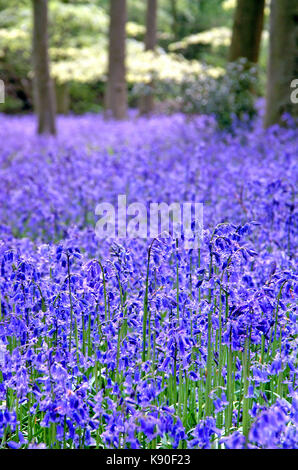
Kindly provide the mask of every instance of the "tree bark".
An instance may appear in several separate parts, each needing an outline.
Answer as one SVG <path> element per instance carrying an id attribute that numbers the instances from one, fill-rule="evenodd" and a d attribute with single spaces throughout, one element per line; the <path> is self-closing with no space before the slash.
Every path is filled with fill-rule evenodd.
<path id="1" fill-rule="evenodd" d="M 176 0 L 170 0 L 171 11 L 172 15 L 172 29 L 174 40 L 174 41 L 178 39 L 179 34 L 179 25 L 178 16 L 177 5 Z"/>
<path id="2" fill-rule="evenodd" d="M 157 39 L 157 0 L 147 0 L 146 26 L 145 43 L 145 50 L 155 50 Z M 154 85 L 152 80 L 149 86 L 151 89 L 150 93 L 140 97 L 140 114 L 148 114 L 154 111 L 154 97 L 153 93 Z"/>
<path id="3" fill-rule="evenodd" d="M 67 83 L 56 83 L 55 89 L 56 99 L 56 108 L 57 114 L 62 114 L 66 115 L 69 113 L 70 103 L 69 88 L 69 84 Z"/>
<path id="4" fill-rule="evenodd" d="M 38 126 L 37 130 L 39 134 L 56 134 L 55 117 L 55 104 L 54 87 L 50 75 L 50 69 L 48 49 L 48 4 L 47 0 L 33 0 L 33 48 L 34 84 L 34 95 L 35 107 L 38 119 Z"/>
<path id="5" fill-rule="evenodd" d="M 157 0 L 147 0 L 146 26 L 145 45 L 145 50 L 154 50 L 156 46 L 156 41 L 157 37 L 156 33 L 157 29 Z"/>
<path id="6" fill-rule="evenodd" d="M 108 76 L 105 99 L 106 117 L 111 116 L 116 119 L 120 120 L 126 118 L 127 110 L 127 97 L 126 74 L 125 60 L 126 50 L 125 44 L 126 34 L 126 0 L 110 0 L 110 15 L 109 38 Z"/>
<path id="7" fill-rule="evenodd" d="M 265 0 L 238 0 L 235 12 L 231 45 L 229 55 L 229 61 L 233 62 L 242 57 L 246 58 L 249 62 L 256 63 L 258 62 L 260 47 L 262 33 L 264 21 L 264 14 Z"/>
<path id="8" fill-rule="evenodd" d="M 291 98 L 292 93 L 291 84 L 293 80 L 298 78 L 298 4 L 292 0 L 272 0 L 271 4 L 269 58 L 267 80 L 266 110 L 264 123 L 266 128 L 277 123 L 282 123 L 282 115 L 286 112 L 291 114 L 294 118 L 298 118 L 298 105 Z"/>

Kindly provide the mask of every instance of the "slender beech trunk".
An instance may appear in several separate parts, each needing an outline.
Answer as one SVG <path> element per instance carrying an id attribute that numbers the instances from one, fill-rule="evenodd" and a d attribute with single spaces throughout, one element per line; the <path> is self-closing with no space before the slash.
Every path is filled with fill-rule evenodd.
<path id="1" fill-rule="evenodd" d="M 56 104 L 56 110 L 57 114 L 62 114 L 66 115 L 69 113 L 70 105 L 70 104 L 69 83 L 57 83 L 55 84 Z"/>
<path id="2" fill-rule="evenodd" d="M 48 0 L 32 0 L 33 4 L 33 55 L 34 77 L 34 95 L 35 107 L 38 119 L 38 128 L 37 130 L 39 134 L 56 134 L 55 117 L 55 102 L 54 87 L 50 75 L 50 69 L 48 49 Z"/>
<path id="3" fill-rule="evenodd" d="M 232 40 L 229 55 L 229 61 L 234 61 L 241 57 L 245 57 L 249 62 L 256 63 L 258 62 L 259 53 L 264 20 L 264 14 L 265 0 L 238 0 L 235 12 L 232 36 Z"/>
<path id="4" fill-rule="evenodd" d="M 127 112 L 127 92 L 126 79 L 125 56 L 126 52 L 125 48 L 126 30 L 126 0 L 110 0 L 110 15 L 109 38 L 108 76 L 105 99 L 106 117 L 110 116 L 116 119 L 125 119 Z"/>
<path id="5" fill-rule="evenodd" d="M 291 84 L 293 80 L 298 79 L 298 3 L 293 0 L 272 0 L 271 4 L 270 25 L 270 34 L 269 57 L 267 81 L 266 111 L 264 125 L 268 127 L 276 123 L 281 123 L 281 117 L 285 112 L 289 113 L 296 118 L 298 118 L 298 105 L 291 97 L 292 93 Z"/>
<path id="6" fill-rule="evenodd" d="M 177 4 L 176 0 L 170 0 L 170 4 L 172 17 L 172 30 L 174 38 L 174 40 L 177 40 L 179 35 L 179 28 L 178 15 Z"/>
<path id="7" fill-rule="evenodd" d="M 146 26 L 145 45 L 145 50 L 155 50 L 157 39 L 157 0 L 147 0 Z M 140 97 L 140 114 L 147 114 L 153 112 L 154 108 L 154 97 L 153 92 L 154 86 L 153 81 L 150 84 L 150 93 Z"/>

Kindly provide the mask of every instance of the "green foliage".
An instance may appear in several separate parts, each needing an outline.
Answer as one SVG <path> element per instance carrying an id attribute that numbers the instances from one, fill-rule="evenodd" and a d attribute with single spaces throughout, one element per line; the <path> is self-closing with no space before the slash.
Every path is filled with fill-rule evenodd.
<path id="1" fill-rule="evenodd" d="M 102 106 L 99 104 L 102 102 L 103 94 L 103 84 L 100 82 L 95 82 L 91 84 L 83 83 L 72 81 L 69 86 L 69 90 L 71 106 L 71 111 L 77 114 L 82 114 L 88 112 L 99 112 L 102 110 Z"/>
<path id="2" fill-rule="evenodd" d="M 232 33 L 231 29 L 224 26 L 220 27 L 212 28 L 202 32 L 190 35 L 180 40 L 169 45 L 169 51 L 182 53 L 184 57 L 189 59 L 194 58 L 201 60 L 211 65 L 219 66 L 226 60 L 228 49 L 230 45 Z"/>
<path id="3" fill-rule="evenodd" d="M 250 122 L 256 113 L 255 104 L 255 95 L 254 91 L 257 87 L 257 71 L 256 67 L 250 67 L 245 59 L 239 59 L 238 61 L 228 64 L 225 75 L 219 79 L 217 85 L 213 80 L 212 88 L 206 101 L 206 112 L 215 116 L 220 128 L 231 128 L 235 119 L 244 122 Z"/>
<path id="4" fill-rule="evenodd" d="M 23 105 L 22 100 L 14 96 L 9 96 L 11 95 L 6 94 L 5 101 L 5 112 L 9 114 L 9 113 L 13 114 L 19 112 L 22 108 Z"/>
<path id="5" fill-rule="evenodd" d="M 161 7 L 165 11 L 167 15 L 176 39 L 184 37 L 194 33 L 200 32 L 222 24 L 222 20 L 226 15 L 226 13 L 222 7 L 223 0 L 160 0 Z M 176 25 L 173 17 L 176 13 Z"/>
<path id="6" fill-rule="evenodd" d="M 181 111 L 189 115 L 196 114 L 205 114 L 214 116 L 220 129 L 226 128 L 231 129 L 235 120 L 247 123 L 254 117 L 256 112 L 255 105 L 255 92 L 257 88 L 257 71 L 256 67 L 250 67 L 248 63 L 245 59 L 239 59 L 238 61 L 228 64 L 226 72 L 216 77 L 212 77 L 207 67 L 200 75 L 187 76 L 180 83 L 172 80 L 155 83 L 154 93 L 158 95 L 160 101 L 167 101 L 168 104 L 167 111 Z M 136 89 L 134 93 L 150 93 L 148 86 L 146 90 Z"/>
<path id="7" fill-rule="evenodd" d="M 108 29 L 108 15 L 101 7 L 94 4 L 81 4 L 63 3 L 59 1 L 50 2 L 50 7 L 49 11 L 50 17 L 50 43 L 52 48 L 78 47 L 78 48 L 92 45 L 96 39 L 100 41 L 107 35 Z"/>
<path id="8" fill-rule="evenodd" d="M 207 45 L 214 49 L 220 46 L 229 46 L 231 41 L 231 29 L 223 26 L 221 27 L 213 28 L 209 30 L 200 33 L 194 34 L 182 39 L 182 40 L 171 44 L 169 47 L 170 51 L 184 50 L 193 45 L 202 44 Z"/>

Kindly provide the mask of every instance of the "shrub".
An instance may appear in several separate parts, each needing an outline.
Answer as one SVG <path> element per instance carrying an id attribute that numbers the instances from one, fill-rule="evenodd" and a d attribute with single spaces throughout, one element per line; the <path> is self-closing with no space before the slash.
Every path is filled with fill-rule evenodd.
<path id="1" fill-rule="evenodd" d="M 257 68 L 252 66 L 243 58 L 235 62 L 228 64 L 226 69 L 226 73 L 216 77 L 212 77 L 208 72 L 207 66 L 205 72 L 200 75 L 195 75 L 187 76 L 179 83 L 169 80 L 156 83 L 155 90 L 157 97 L 160 101 L 167 101 L 168 107 L 168 111 L 179 111 L 189 114 L 205 114 L 214 116 L 220 129 L 226 128 L 231 129 L 235 121 L 240 121 L 243 123 L 248 123 L 252 120 L 256 113 L 255 102 L 255 95 L 257 88 Z M 148 85 L 139 85 L 134 88 L 134 94 L 148 93 Z"/>

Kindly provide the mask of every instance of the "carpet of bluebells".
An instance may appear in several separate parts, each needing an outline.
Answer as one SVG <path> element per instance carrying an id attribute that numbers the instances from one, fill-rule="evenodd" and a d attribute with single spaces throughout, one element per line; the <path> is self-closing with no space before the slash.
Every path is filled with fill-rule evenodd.
<path id="1" fill-rule="evenodd" d="M 0 408 L 0 447 L 5 448 L 238 448 L 298 448 L 297 333 L 295 256 L 297 239 L 297 210 L 295 206 L 295 189 L 297 174 L 297 129 L 290 121 L 287 128 L 273 127 L 265 132 L 258 121 L 252 129 L 235 128 L 232 133 L 218 133 L 211 118 L 202 117 L 190 118 L 178 114 L 148 118 L 134 118 L 118 124 L 96 115 L 59 118 L 59 136 L 55 139 L 35 136 L 35 122 L 32 116 L 14 117 L 0 116 Z M 204 239 L 191 250 L 186 250 L 181 240 L 166 238 L 148 239 L 98 240 L 95 234 L 95 206 L 103 201 L 116 205 L 118 194 L 126 194 L 129 202 L 174 202 L 195 201 L 204 203 Z"/>

